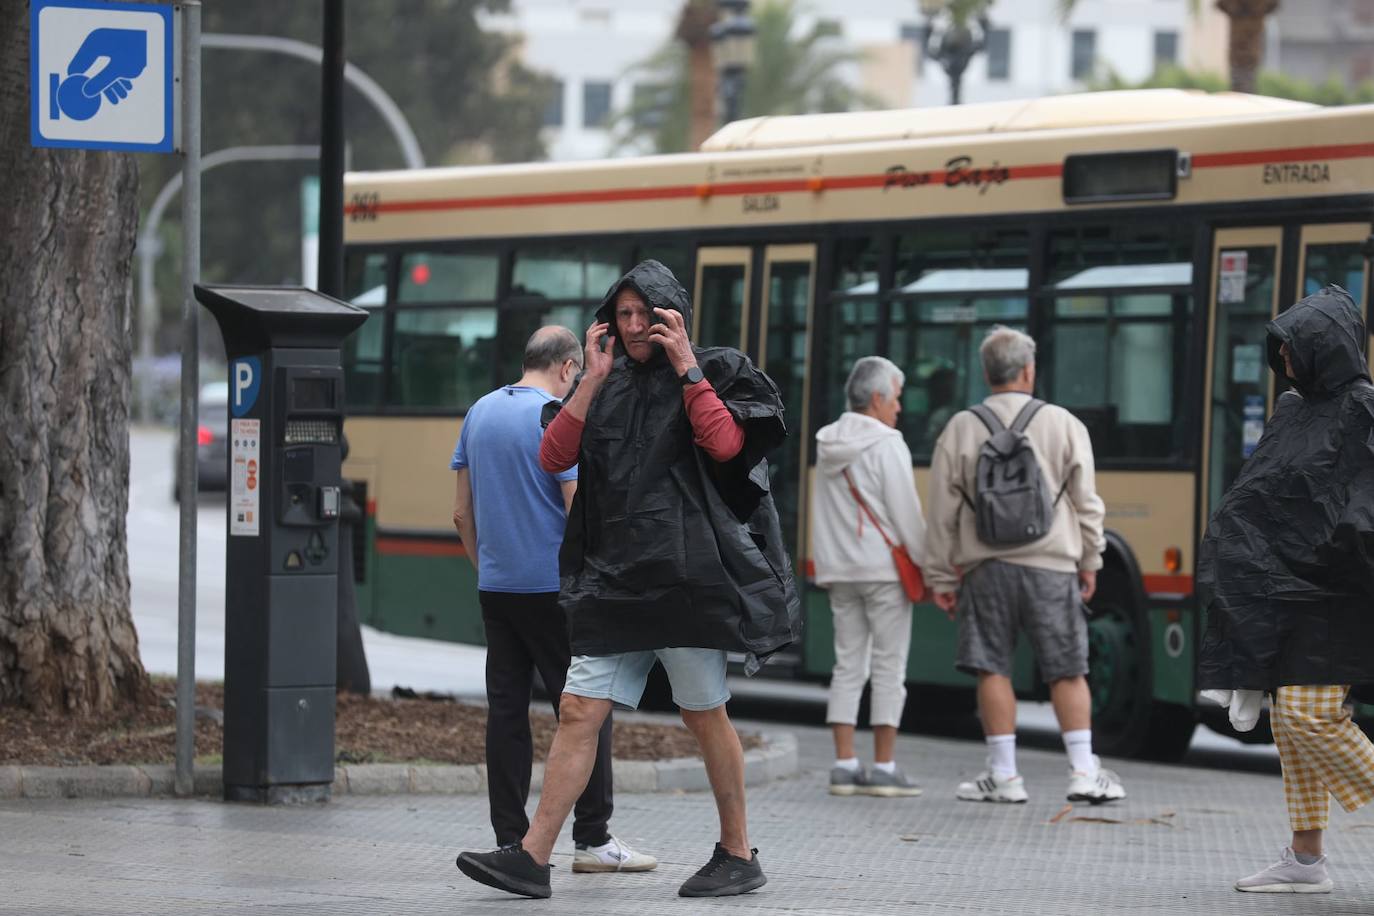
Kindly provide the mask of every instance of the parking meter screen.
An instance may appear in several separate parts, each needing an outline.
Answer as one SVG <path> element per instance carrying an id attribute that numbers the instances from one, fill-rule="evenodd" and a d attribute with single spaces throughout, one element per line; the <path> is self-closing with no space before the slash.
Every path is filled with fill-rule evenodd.
<path id="1" fill-rule="evenodd" d="M 335 386 L 333 378 L 292 379 L 291 390 L 291 408 L 299 410 L 329 410 L 335 407 Z"/>

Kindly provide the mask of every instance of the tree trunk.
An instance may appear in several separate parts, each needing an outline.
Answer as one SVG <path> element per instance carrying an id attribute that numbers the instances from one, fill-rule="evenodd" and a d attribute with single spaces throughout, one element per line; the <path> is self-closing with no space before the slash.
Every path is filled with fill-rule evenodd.
<path id="1" fill-rule="evenodd" d="M 1216 7 L 1229 17 L 1229 38 L 1228 49 L 1231 89 L 1240 92 L 1255 93 L 1257 86 L 1257 77 L 1264 55 L 1266 18 L 1278 8 L 1278 0 L 1218 0 Z"/>
<path id="2" fill-rule="evenodd" d="M 688 57 L 690 122 L 688 139 L 689 149 L 696 150 L 717 128 L 716 108 L 717 83 L 713 57 L 710 30 L 716 18 L 715 4 L 709 0 L 685 0 L 675 34 L 685 47 Z"/>
<path id="3" fill-rule="evenodd" d="M 137 221 L 138 177 L 134 159 L 125 154 L 32 148 L 29 133 L 29 20 L 26 0 L 0 0 L 0 74 L 0 170 L 11 193 L 0 227 L 0 513 L 0 704 L 21 704 L 39 711 L 99 712 L 147 687 L 131 616 L 126 533 L 129 474 L 128 423 L 131 363 L 131 265 Z"/>

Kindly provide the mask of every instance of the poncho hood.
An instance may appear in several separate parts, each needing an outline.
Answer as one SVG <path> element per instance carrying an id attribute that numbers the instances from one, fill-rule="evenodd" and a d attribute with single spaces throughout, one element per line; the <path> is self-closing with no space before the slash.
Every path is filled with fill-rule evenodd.
<path id="1" fill-rule="evenodd" d="M 1365 353 L 1365 326 L 1350 294 L 1338 286 L 1331 285 L 1307 297 L 1268 324 L 1268 360 L 1271 368 L 1280 379 L 1288 378 L 1279 347 L 1287 342 L 1296 378 L 1290 382 L 1305 399 L 1325 399 L 1336 395 L 1358 380 L 1370 381 Z"/>
<path id="2" fill-rule="evenodd" d="M 595 314 L 596 321 L 607 323 L 615 329 L 615 299 L 622 290 L 629 289 L 638 293 L 650 309 L 659 308 L 677 310 L 683 317 L 685 326 L 690 334 L 692 326 L 693 310 L 689 294 L 667 267 L 657 260 L 648 259 L 638 264 L 613 284 L 608 290 Z M 661 347 L 654 344 L 654 355 L 642 365 L 656 365 L 666 360 Z M 616 356 L 627 356 L 618 335 L 613 349 Z"/>
<path id="3" fill-rule="evenodd" d="M 840 475 L 863 455 L 885 439 L 903 436 L 899 430 L 887 426 L 877 419 L 852 411 L 845 411 L 837 421 L 821 429 L 817 434 L 817 472 L 828 476 Z"/>

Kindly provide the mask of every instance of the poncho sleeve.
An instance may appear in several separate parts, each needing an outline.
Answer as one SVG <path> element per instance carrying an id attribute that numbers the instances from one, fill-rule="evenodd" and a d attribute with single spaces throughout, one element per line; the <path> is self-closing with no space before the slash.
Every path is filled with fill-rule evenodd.
<path id="1" fill-rule="evenodd" d="M 1353 584 L 1374 599 L 1374 388 L 1363 386 L 1364 390 L 1356 393 L 1343 417 L 1344 432 L 1341 460 L 1342 499 L 1339 516 L 1333 531 L 1330 553 L 1325 561 L 1345 570 Z"/>

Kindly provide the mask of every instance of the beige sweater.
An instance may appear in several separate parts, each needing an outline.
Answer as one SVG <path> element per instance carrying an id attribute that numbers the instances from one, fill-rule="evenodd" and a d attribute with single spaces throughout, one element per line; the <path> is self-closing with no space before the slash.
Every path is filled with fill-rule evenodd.
<path id="1" fill-rule="evenodd" d="M 991 559 L 1058 571 L 1096 570 L 1102 567 L 1104 504 L 1095 491 L 1094 462 L 1089 434 L 1083 424 L 1067 410 L 1048 403 L 1036 414 L 1026 432 L 1051 494 L 1057 494 L 1067 479 L 1050 531 L 1040 540 L 1014 548 L 992 548 L 977 539 L 975 516 L 963 497 L 973 498 L 978 451 L 990 434 L 980 420 L 967 410 L 952 417 L 936 443 L 932 459 L 925 573 L 927 584 L 936 591 L 947 592 L 957 590 L 960 570 L 966 573 L 981 562 Z M 1030 396 L 1008 391 L 990 396 L 983 402 L 1009 427 Z"/>

